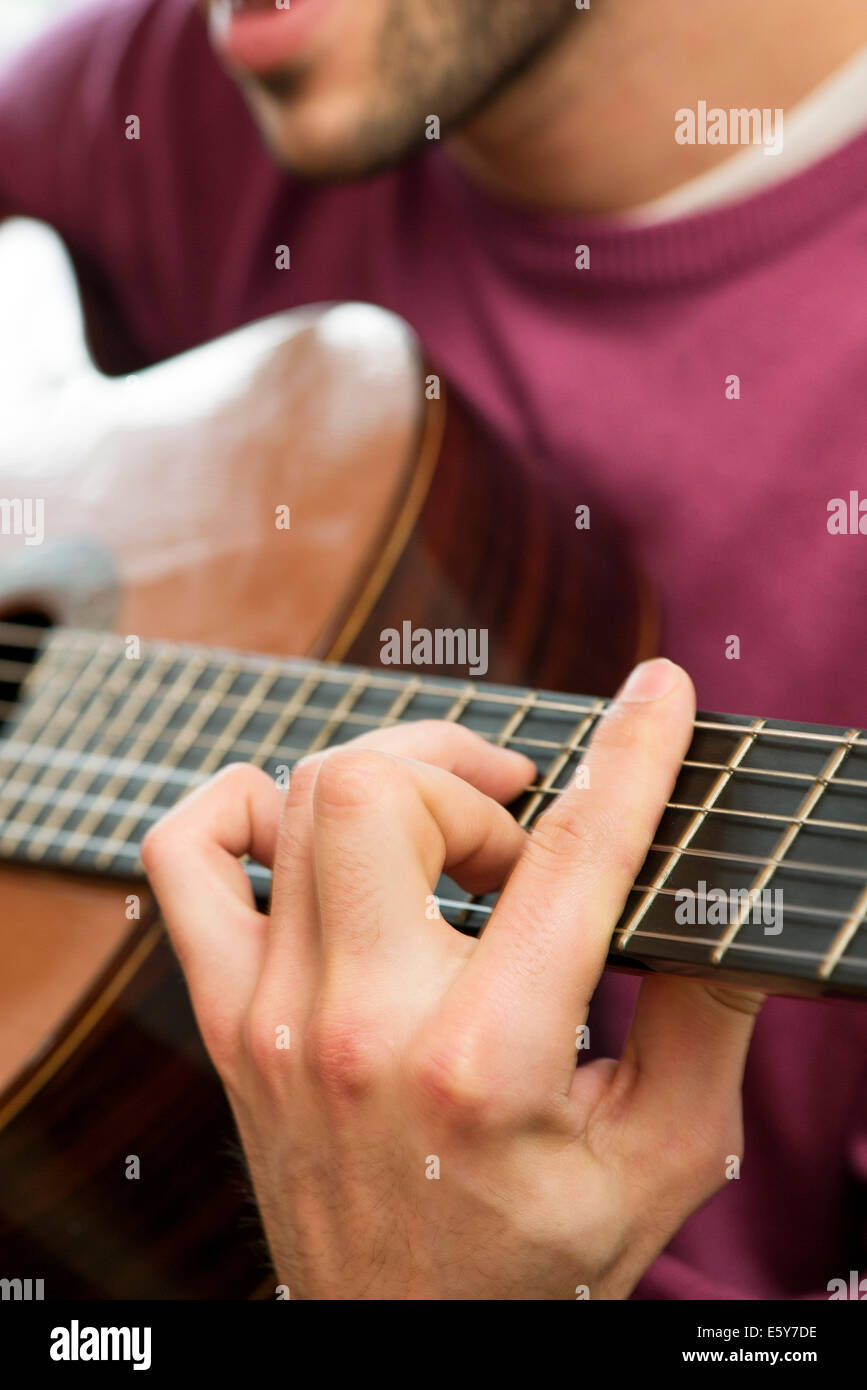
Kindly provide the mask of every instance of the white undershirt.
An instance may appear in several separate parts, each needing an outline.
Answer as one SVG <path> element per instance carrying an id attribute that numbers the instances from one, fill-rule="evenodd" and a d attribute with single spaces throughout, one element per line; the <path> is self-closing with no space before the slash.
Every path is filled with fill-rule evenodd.
<path id="1" fill-rule="evenodd" d="M 802 101 L 785 113 L 783 149 L 776 155 L 766 155 L 761 145 L 748 145 L 716 167 L 666 194 L 623 214 L 624 218 L 644 224 L 675 219 L 744 198 L 791 177 L 843 145 L 867 128 L 867 47 L 830 75 Z"/>

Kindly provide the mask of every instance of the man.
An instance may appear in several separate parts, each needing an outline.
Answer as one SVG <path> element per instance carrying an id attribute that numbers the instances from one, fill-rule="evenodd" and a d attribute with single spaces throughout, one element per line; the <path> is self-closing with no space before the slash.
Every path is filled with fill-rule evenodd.
<path id="1" fill-rule="evenodd" d="M 819 14 L 810 0 L 731 0 L 726 6 L 599 0 L 583 11 L 565 0 L 295 0 L 288 13 L 269 4 L 210 4 L 211 37 L 187 0 L 126 0 L 77 17 L 18 63 L 0 85 L 0 213 L 25 212 L 55 224 L 76 257 L 96 360 L 117 372 L 156 360 L 280 307 L 322 299 L 367 298 L 404 314 L 447 375 L 503 437 L 548 470 L 594 479 L 661 595 L 666 651 L 694 674 L 702 706 L 863 726 L 867 657 L 855 618 L 867 571 L 865 540 L 828 531 L 828 501 L 857 490 L 864 426 L 863 246 L 867 237 L 867 13 L 861 0 L 842 0 Z M 279 1274 L 299 1296 L 604 1297 L 640 1297 L 820 1297 L 864 1255 L 858 1213 L 867 1176 L 864 1013 L 855 1006 L 768 1001 L 758 1020 L 744 1083 L 748 1149 L 741 1174 L 737 1089 L 758 997 L 664 981 L 645 983 L 630 1031 L 634 984 L 604 977 L 591 1015 L 592 1065 L 574 1070 L 574 1045 L 622 897 L 683 754 L 693 698 L 685 677 L 666 662 L 641 669 L 594 742 L 590 793 L 573 791 L 527 846 L 497 808 L 528 776 L 527 766 L 428 725 L 302 766 L 286 800 L 253 772 L 227 774 L 176 811 L 148 841 L 145 856 L 188 978 L 202 1032 L 232 1100 Z M 473 884 L 509 881 L 498 917 L 476 948 L 428 926 L 421 906 L 443 861 Z M 243 897 L 236 857 L 248 849 L 275 866 L 275 898 L 267 925 Z M 284 1054 L 273 1049 L 274 1027 L 288 1022 L 301 1042 Z M 291 270 L 278 269 L 278 247 L 290 246 Z"/>

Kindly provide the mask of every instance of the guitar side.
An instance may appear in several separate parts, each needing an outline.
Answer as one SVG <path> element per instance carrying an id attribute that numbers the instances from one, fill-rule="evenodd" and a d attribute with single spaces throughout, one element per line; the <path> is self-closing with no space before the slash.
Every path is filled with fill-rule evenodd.
<path id="1" fill-rule="evenodd" d="M 18 472 L 8 449 L 0 459 L 0 494 L 15 497 L 37 472 L 54 529 L 48 549 L 0 549 L 0 617 L 26 610 L 81 621 L 75 602 L 115 632 L 378 664 L 382 630 L 409 620 L 417 627 L 487 628 L 493 680 L 611 691 L 653 630 L 621 545 L 596 512 L 590 533 L 574 530 L 574 500 L 544 486 L 535 461 L 504 458 L 465 402 L 426 399 L 426 367 L 411 335 L 391 317 L 363 306 L 341 306 L 268 320 L 184 360 L 146 372 L 136 385 L 113 384 L 106 389 L 136 394 L 129 420 L 111 397 L 103 419 L 69 437 L 90 440 L 83 456 L 59 457 L 55 429 L 40 462 Z M 0 1247 L 10 1276 L 44 1278 L 47 1297 L 237 1297 L 268 1286 L 268 1260 L 235 1151 L 231 1116 L 196 1032 L 182 978 L 150 901 L 137 886 L 45 873 L 37 867 L 0 869 L 0 951 L 10 966 L 0 1000 L 0 1078 Z M 125 1177 L 130 1155 L 141 1157 L 141 1179 Z M 289 507 L 289 528 L 274 525 L 281 506 Z M 129 898 L 139 894 L 138 918 L 128 920 Z"/>

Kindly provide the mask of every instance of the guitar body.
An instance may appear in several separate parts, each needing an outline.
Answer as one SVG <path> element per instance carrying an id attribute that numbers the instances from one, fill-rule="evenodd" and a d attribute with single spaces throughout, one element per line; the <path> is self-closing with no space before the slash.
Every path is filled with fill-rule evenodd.
<path id="1" fill-rule="evenodd" d="M 1 404 L 0 499 L 41 498 L 45 538 L 31 545 L 22 533 L 0 535 L 0 617 L 105 629 L 143 642 L 156 638 L 379 665 L 384 628 L 484 628 L 489 632 L 489 681 L 611 693 L 634 660 L 653 649 L 653 619 L 618 536 L 606 526 L 590 492 L 563 494 L 544 472 L 544 460 L 506 456 L 467 404 L 446 392 L 403 323 L 367 305 L 319 307 L 278 316 L 131 379 L 102 379 L 84 363 L 61 384 L 34 377 Z M 274 1290 L 255 1209 L 248 1195 L 222 1091 L 200 1044 L 182 978 L 150 900 L 137 884 L 0 864 L 0 1274 L 44 1280 L 46 1298 L 232 1298 Z M 575 529 L 577 506 L 591 506 L 592 529 Z"/>

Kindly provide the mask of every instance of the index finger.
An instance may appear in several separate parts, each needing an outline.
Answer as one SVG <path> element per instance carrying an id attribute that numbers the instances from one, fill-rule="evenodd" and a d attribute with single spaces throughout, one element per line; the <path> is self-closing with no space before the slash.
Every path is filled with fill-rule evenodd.
<path id="1" fill-rule="evenodd" d="M 589 775 L 560 793 L 535 826 L 460 983 L 463 1002 L 483 1029 L 486 1017 L 496 1029 L 502 1065 L 526 1071 L 528 1060 L 561 1068 L 567 1085 L 575 1069 L 574 1040 L 604 965 L 613 929 L 647 852 L 690 742 L 695 711 L 694 690 L 685 671 L 661 658 L 638 666 L 598 725 L 583 764 Z M 511 1023 L 504 1041 L 502 1026 L 504 1013 Z"/>

